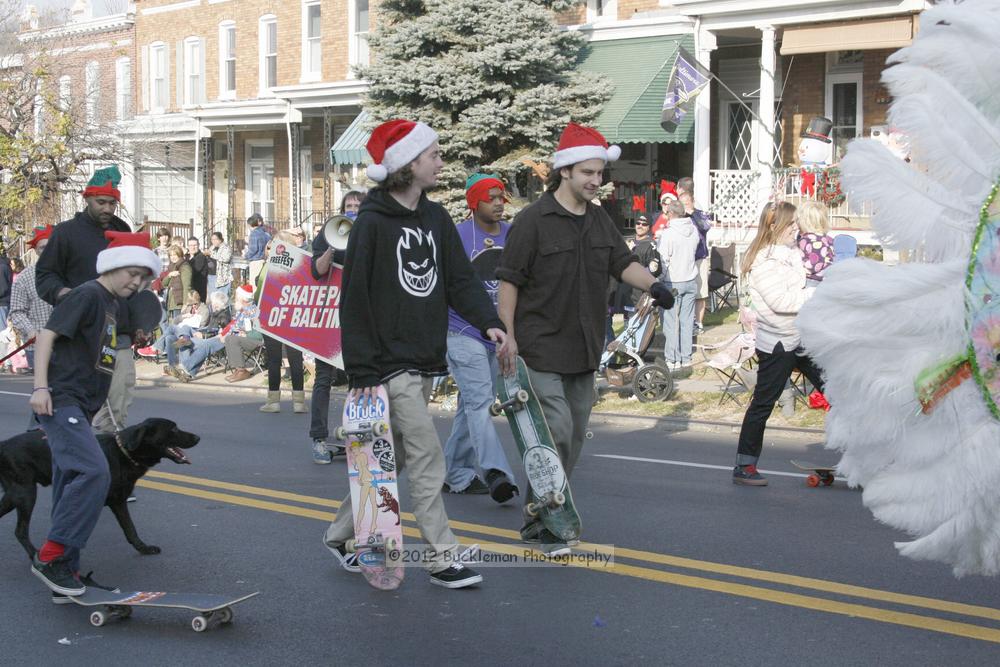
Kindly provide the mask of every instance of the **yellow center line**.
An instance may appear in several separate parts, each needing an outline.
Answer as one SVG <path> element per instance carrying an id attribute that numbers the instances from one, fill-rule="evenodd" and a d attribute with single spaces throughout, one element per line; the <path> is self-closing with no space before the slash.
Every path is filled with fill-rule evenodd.
<path id="1" fill-rule="evenodd" d="M 1000 630 L 983 626 L 827 599 L 753 586 L 617 563 L 607 566 L 592 567 L 575 561 L 568 561 L 569 566 L 577 567 L 702 590 L 712 591 L 812 610 L 866 619 L 980 640 L 1000 643 Z M 333 521 L 334 513 L 194 488 L 141 479 L 137 485 L 146 488 L 325 521 Z M 481 543 L 480 548 L 489 551 L 518 555 L 525 553 L 524 548 L 501 543 Z M 420 531 L 411 527 L 404 527 L 404 535 L 417 537 Z M 471 539 L 463 537 L 459 542 L 466 544 L 473 543 Z"/>
<path id="2" fill-rule="evenodd" d="M 693 559 L 615 546 L 612 551 L 616 559 L 627 558 L 655 564 L 682 568 L 820 591 L 825 594 L 836 594 L 1000 621 L 1000 609 L 906 594 L 802 576 Z M 197 477 L 154 471 L 150 471 L 146 476 L 211 487 L 337 509 L 342 502 L 323 498 Z M 454 520 L 448 522 L 454 530 L 474 533 L 518 541 L 520 536 L 518 531 Z M 578 549 L 607 554 L 610 550 L 608 546 L 582 542 Z M 265 503 L 258 508 L 281 512 L 282 504 Z M 415 522 L 414 514 L 403 512 L 402 519 Z M 328 517 L 332 521 L 333 514 L 321 512 L 310 518 Z M 143 479 L 140 484 L 149 483 Z"/>

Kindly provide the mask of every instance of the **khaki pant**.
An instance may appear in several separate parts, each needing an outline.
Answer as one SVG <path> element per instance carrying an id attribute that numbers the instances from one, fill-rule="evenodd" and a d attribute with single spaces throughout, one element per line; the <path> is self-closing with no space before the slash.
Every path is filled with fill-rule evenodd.
<path id="1" fill-rule="evenodd" d="M 409 506 L 403 509 L 412 509 L 424 543 L 432 547 L 436 555 L 431 557 L 428 569 L 433 573 L 447 569 L 451 564 L 445 561 L 443 555 L 449 552 L 455 557 L 458 546 L 457 539 L 449 527 L 441 492 L 445 477 L 445 464 L 441 444 L 427 407 L 432 385 L 432 380 L 409 374 L 403 374 L 391 379 L 386 386 L 389 400 L 391 426 L 398 473 L 407 467 L 409 479 Z M 350 492 L 348 493 L 335 518 L 327 530 L 324 538 L 326 545 L 336 548 L 355 536 Z"/>
<path id="2" fill-rule="evenodd" d="M 108 396 L 106 404 L 99 410 L 92 423 L 94 429 L 99 433 L 112 434 L 116 432 L 115 423 L 120 428 L 126 428 L 128 410 L 132 402 L 136 382 L 135 363 L 131 348 L 117 350 L 115 365 Z M 107 412 L 110 404 L 111 413 Z"/>
<path id="3" fill-rule="evenodd" d="M 528 367 L 528 373 L 532 386 L 541 406 L 563 466 L 568 480 L 580 455 L 594 401 L 594 373 L 564 374 L 536 371 Z M 530 502 L 530 494 L 525 494 L 525 503 Z"/>

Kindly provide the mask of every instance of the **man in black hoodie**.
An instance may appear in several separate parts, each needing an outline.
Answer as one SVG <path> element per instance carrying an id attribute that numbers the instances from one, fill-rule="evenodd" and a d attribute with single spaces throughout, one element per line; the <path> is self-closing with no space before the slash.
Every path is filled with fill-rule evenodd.
<path id="1" fill-rule="evenodd" d="M 82 193 L 87 207 L 70 219 L 60 223 L 54 228 L 45 252 L 37 260 L 35 277 L 37 294 L 54 307 L 74 288 L 98 277 L 97 256 L 110 245 L 105 232 L 131 232 L 129 225 L 115 215 L 120 199 L 120 193 L 117 187 L 121 177 L 117 167 L 112 166 L 95 172 Z M 132 353 L 117 354 L 111 386 L 106 403 L 94 418 L 94 428 L 101 433 L 112 433 L 116 431 L 115 424 L 124 429 L 135 383 L 135 368 Z M 133 330 L 129 322 L 128 308 L 120 304 L 117 325 L 117 348 L 125 351 L 131 347 Z"/>
<path id="2" fill-rule="evenodd" d="M 351 391 L 348 400 L 369 396 L 379 384 L 385 385 L 390 403 L 396 458 L 402 473 L 404 461 L 409 471 L 410 500 L 423 540 L 430 548 L 430 582 L 450 589 L 479 584 L 483 576 L 457 562 L 457 540 L 450 529 L 440 491 L 446 475 L 442 448 L 426 405 L 433 377 L 447 375 L 446 342 L 449 306 L 505 351 L 506 335 L 492 303 L 466 255 L 455 225 L 443 207 L 429 200 L 424 191 L 436 185 L 443 164 L 434 131 L 425 124 L 393 119 L 375 128 L 367 147 L 375 163 L 367 169 L 369 177 L 381 184 L 363 202 L 348 241 L 342 287 L 341 317 L 344 361 Z M 325 543 L 348 571 L 358 571 L 356 556 L 347 552 L 344 543 L 355 535 L 349 493 L 323 538 Z"/>

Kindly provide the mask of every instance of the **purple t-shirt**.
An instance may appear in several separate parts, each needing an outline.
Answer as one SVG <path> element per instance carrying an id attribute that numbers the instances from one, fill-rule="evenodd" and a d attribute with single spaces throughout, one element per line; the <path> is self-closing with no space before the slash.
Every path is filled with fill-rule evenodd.
<path id="1" fill-rule="evenodd" d="M 456 226 L 465 251 L 478 275 L 483 281 L 484 286 L 495 307 L 498 299 L 499 281 L 494 276 L 510 226 L 509 223 L 501 221 L 499 234 L 494 235 L 488 234 L 478 227 L 472 219 L 467 219 Z M 494 344 L 483 337 L 478 329 L 461 318 L 453 309 L 449 308 L 449 330 L 467 335 L 493 348 Z"/>

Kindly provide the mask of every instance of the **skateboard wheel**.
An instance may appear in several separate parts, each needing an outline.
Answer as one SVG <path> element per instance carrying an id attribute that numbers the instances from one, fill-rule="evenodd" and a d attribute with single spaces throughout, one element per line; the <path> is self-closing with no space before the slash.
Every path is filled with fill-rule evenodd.
<path id="1" fill-rule="evenodd" d="M 335 439 L 342 441 L 345 441 L 347 438 L 347 433 L 345 428 L 341 426 L 335 428 L 334 435 Z"/>
<path id="2" fill-rule="evenodd" d="M 524 507 L 524 512 L 525 516 L 529 519 L 533 519 L 537 517 L 538 513 L 538 508 L 536 504 L 532 503 Z"/>
<path id="3" fill-rule="evenodd" d="M 356 539 L 352 538 L 346 541 L 344 546 L 347 552 L 352 553 L 356 551 L 357 547 L 357 543 Z"/>
<path id="4" fill-rule="evenodd" d="M 114 614 L 118 617 L 124 619 L 129 618 L 132 614 L 132 608 L 128 606 L 123 606 L 114 608 Z"/>
<path id="5" fill-rule="evenodd" d="M 233 616 L 233 610 L 229 607 L 225 607 L 218 611 L 219 618 L 221 624 L 228 624 L 232 622 Z"/>
<path id="6" fill-rule="evenodd" d="M 491 416 L 496 417 L 500 415 L 503 411 L 503 410 L 499 401 L 495 401 L 494 403 L 489 406 L 489 412 Z"/>
<path id="7" fill-rule="evenodd" d="M 585 432 L 585 438 L 589 440 L 594 438 L 594 432 L 589 430 Z"/>
<path id="8" fill-rule="evenodd" d="M 389 424 L 383 421 L 379 421 L 373 425 L 373 431 L 374 435 L 381 437 L 389 433 L 390 429 Z"/>
<path id="9" fill-rule="evenodd" d="M 529 403 L 530 397 L 526 390 L 520 389 L 516 394 L 517 401 L 524 404 Z"/>
<path id="10" fill-rule="evenodd" d="M 811 474 L 806 478 L 806 482 L 809 487 L 818 487 L 820 483 L 820 477 L 816 474 Z"/>
<path id="11" fill-rule="evenodd" d="M 834 476 L 832 475 L 828 475 L 824 477 L 822 481 L 825 486 L 829 486 L 833 484 L 835 480 Z"/>
<path id="12" fill-rule="evenodd" d="M 565 504 L 566 499 L 563 493 L 558 491 L 553 493 L 552 497 L 552 501 L 554 505 L 559 506 Z"/>
<path id="13" fill-rule="evenodd" d="M 90 623 L 95 627 L 100 627 L 104 625 L 107 619 L 107 615 L 102 611 L 93 611 L 90 616 Z"/>
<path id="14" fill-rule="evenodd" d="M 208 627 L 208 619 L 204 616 L 199 615 L 192 619 L 191 624 L 192 629 L 196 632 L 204 632 Z"/>

